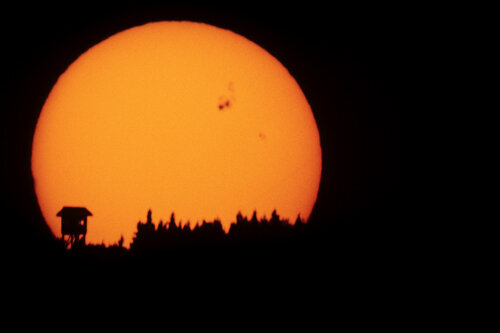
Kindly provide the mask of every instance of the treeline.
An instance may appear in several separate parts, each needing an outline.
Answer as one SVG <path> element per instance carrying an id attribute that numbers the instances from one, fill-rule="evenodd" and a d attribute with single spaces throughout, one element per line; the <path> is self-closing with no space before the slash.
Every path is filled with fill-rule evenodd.
<path id="1" fill-rule="evenodd" d="M 321 270 L 327 267 L 336 267 L 336 272 L 356 272 L 357 267 L 365 267 L 374 272 L 386 267 L 384 263 L 394 254 L 394 232 L 380 219 L 369 219 L 370 214 L 346 221 L 326 221 L 315 218 L 306 222 L 298 215 L 295 220 L 290 221 L 273 211 L 270 217 L 259 218 L 256 211 L 249 218 L 239 212 L 227 231 L 223 228 L 220 220 L 206 221 L 194 225 L 178 222 L 173 212 L 169 221 L 153 221 L 152 212 L 148 211 L 146 222 L 139 221 L 129 248 L 125 246 L 123 238 L 113 245 L 97 244 L 89 244 L 72 248 L 67 252 L 62 243 L 58 252 L 51 256 L 56 263 L 55 268 L 59 267 L 64 271 L 70 269 L 77 274 L 86 270 L 94 274 L 135 277 L 146 276 L 169 276 L 170 273 L 181 274 L 183 278 L 206 277 L 216 271 L 216 277 L 254 273 L 263 276 L 272 272 L 288 272 L 290 276 L 297 276 L 312 269 Z"/>
<path id="2" fill-rule="evenodd" d="M 236 216 L 236 221 L 232 223 L 228 232 L 224 231 L 221 221 L 217 219 L 208 222 L 204 220 L 193 227 L 188 223 L 182 225 L 175 220 L 175 213 L 171 215 L 169 222 L 160 221 L 157 226 L 153 223 L 151 210 L 149 209 L 146 222 L 138 222 L 137 229 L 130 247 L 131 252 L 177 248 L 184 248 L 234 246 L 243 246 L 260 244 L 264 245 L 277 243 L 291 240 L 302 234 L 307 225 L 299 214 L 293 224 L 287 219 L 281 218 L 275 209 L 270 218 L 263 217 L 259 219 L 255 210 L 250 219 L 239 212 Z"/>

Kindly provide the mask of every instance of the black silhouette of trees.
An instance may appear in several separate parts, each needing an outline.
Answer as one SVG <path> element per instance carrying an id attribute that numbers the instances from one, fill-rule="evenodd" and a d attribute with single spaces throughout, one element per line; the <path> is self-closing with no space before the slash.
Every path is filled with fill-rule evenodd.
<path id="1" fill-rule="evenodd" d="M 268 220 L 266 215 L 259 219 L 255 210 L 249 219 L 239 211 L 236 216 L 236 221 L 232 223 L 228 232 L 224 231 L 221 221 L 217 218 L 210 222 L 205 220 L 191 228 L 190 222 L 183 225 L 174 218 L 176 214 L 172 213 L 168 224 L 160 221 L 157 227 L 153 224 L 151 210 L 149 210 L 146 223 L 138 222 L 137 230 L 131 245 L 131 251 L 137 251 L 180 248 L 191 248 L 207 246 L 218 246 L 263 245 L 290 239 L 306 226 L 299 214 L 292 226 L 287 219 L 282 219 L 275 209 Z"/>
<path id="2" fill-rule="evenodd" d="M 284 241 L 295 240 L 297 236 L 303 234 L 308 225 L 299 214 L 292 225 L 288 220 L 283 218 L 274 210 L 269 219 L 265 215 L 259 218 L 256 210 L 252 212 L 250 219 L 239 211 L 228 231 L 225 231 L 219 218 L 209 221 L 204 220 L 192 226 L 190 221 L 183 223 L 177 220 L 174 212 L 170 215 L 170 220 L 166 222 L 161 220 L 156 224 L 154 223 L 151 208 L 147 213 L 146 222 L 138 221 L 137 228 L 130 245 L 130 250 L 124 247 L 124 240 L 123 236 L 113 245 L 107 247 L 103 244 L 96 245 L 90 244 L 79 250 L 81 254 L 85 252 L 98 258 L 98 253 L 106 252 L 105 256 L 119 256 L 128 253 L 161 253 L 165 251 L 192 250 L 203 252 L 204 249 L 213 248 L 248 248 L 274 246 L 280 246 Z"/>

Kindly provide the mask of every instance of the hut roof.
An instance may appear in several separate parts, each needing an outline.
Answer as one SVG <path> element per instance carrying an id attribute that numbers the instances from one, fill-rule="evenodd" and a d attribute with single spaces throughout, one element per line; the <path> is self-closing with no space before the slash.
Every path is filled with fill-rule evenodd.
<path id="1" fill-rule="evenodd" d="M 57 214 L 57 216 L 61 216 L 59 217 L 71 215 L 74 216 L 81 216 L 83 217 L 88 216 L 92 216 L 92 214 L 89 210 L 84 207 L 63 207 Z"/>

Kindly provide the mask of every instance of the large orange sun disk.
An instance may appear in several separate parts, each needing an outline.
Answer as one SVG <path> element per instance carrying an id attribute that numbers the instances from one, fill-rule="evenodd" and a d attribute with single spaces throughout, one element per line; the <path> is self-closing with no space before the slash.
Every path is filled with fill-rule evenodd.
<path id="1" fill-rule="evenodd" d="M 172 212 L 184 223 L 220 218 L 226 232 L 238 211 L 249 217 L 255 209 L 260 216 L 270 216 L 273 209 L 293 221 L 298 214 L 308 219 L 315 203 L 321 176 L 321 150 L 319 134 L 312 111 L 298 84 L 282 64 L 258 45 L 233 32 L 205 24 L 189 22 L 157 22 L 129 29 L 116 34 L 86 51 L 61 75 L 47 98 L 39 117 L 33 141 L 32 166 L 36 194 L 44 218 L 56 237 L 61 237 L 60 220 L 56 215 L 63 206 L 85 206 L 91 211 L 87 236 L 88 242 L 113 244 L 123 235 L 126 245 L 130 242 L 140 219 L 144 220 L 147 210 L 152 208 L 155 220 L 167 220 Z"/>

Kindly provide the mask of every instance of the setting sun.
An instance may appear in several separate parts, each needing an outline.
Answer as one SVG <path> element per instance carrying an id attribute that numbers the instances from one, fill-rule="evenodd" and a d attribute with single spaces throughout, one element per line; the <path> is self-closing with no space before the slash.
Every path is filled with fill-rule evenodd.
<path id="1" fill-rule="evenodd" d="M 270 216 L 274 208 L 282 216 L 294 221 L 298 214 L 308 220 L 315 203 L 320 183 L 322 159 L 319 133 L 311 108 L 299 85 L 282 64 L 260 46 L 233 32 L 205 24 L 189 22 L 158 22 L 135 27 L 116 34 L 89 49 L 71 64 L 54 85 L 41 111 L 33 140 L 32 169 L 38 201 L 45 220 L 56 237 L 61 237 L 61 221 L 57 215 L 63 206 L 86 207 L 92 214 L 88 221 L 87 242 L 115 244 L 122 235 L 129 245 L 139 220 L 145 221 L 147 210 L 152 210 L 155 221 L 168 220 L 173 211 L 178 221 L 194 224 L 219 218 L 226 232 L 238 212 L 250 216 L 255 209 L 259 216 Z"/>

